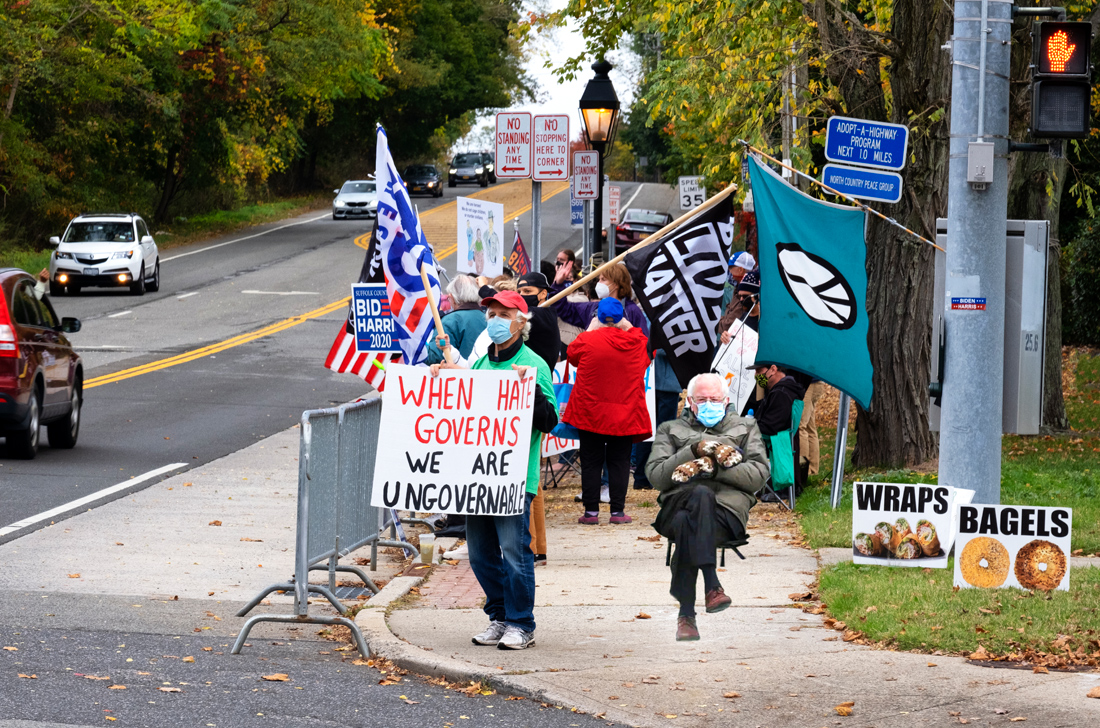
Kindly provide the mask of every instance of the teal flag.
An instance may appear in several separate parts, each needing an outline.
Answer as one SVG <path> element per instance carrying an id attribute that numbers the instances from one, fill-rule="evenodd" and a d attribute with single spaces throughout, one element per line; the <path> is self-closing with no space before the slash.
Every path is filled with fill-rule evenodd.
<path id="1" fill-rule="evenodd" d="M 859 209 L 815 200 L 787 184 L 774 172 L 750 156 L 749 169 L 758 230 L 761 289 L 758 361 L 780 364 L 810 374 L 847 393 L 866 410 L 871 405 L 873 369 L 868 346 L 868 320 L 866 312 L 867 276 L 866 272 L 865 213 Z"/>

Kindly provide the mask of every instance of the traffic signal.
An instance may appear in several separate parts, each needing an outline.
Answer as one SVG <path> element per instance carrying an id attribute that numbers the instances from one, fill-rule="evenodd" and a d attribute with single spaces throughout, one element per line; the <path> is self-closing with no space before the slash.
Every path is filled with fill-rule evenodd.
<path id="1" fill-rule="evenodd" d="M 1091 65 L 1090 61 L 1092 26 L 1090 22 L 1038 22 L 1033 37 L 1032 112 L 1031 134 L 1037 138 L 1087 138 L 1090 132 L 1091 80 Z"/>

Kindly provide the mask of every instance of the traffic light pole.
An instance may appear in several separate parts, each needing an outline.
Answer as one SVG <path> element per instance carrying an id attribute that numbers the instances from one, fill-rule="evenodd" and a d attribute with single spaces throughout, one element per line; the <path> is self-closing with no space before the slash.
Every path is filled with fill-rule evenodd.
<path id="1" fill-rule="evenodd" d="M 951 51 L 953 58 L 952 71 L 947 249 L 946 253 L 945 306 L 946 348 L 940 435 L 939 484 L 975 490 L 974 503 L 998 504 L 1000 500 L 1006 253 L 1008 120 L 1012 11 L 1012 4 L 995 0 L 955 0 Z M 981 159 L 992 142 L 992 158 Z"/>

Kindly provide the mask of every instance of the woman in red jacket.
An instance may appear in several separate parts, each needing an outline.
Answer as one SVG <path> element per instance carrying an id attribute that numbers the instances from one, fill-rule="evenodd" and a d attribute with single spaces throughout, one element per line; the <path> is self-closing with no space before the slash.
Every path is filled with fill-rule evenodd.
<path id="1" fill-rule="evenodd" d="M 651 434 L 651 425 L 644 393 L 644 376 L 650 360 L 647 351 L 647 336 L 625 319 L 622 302 L 612 297 L 607 297 L 600 301 L 596 315 L 587 331 L 579 335 L 567 348 L 568 363 L 577 369 L 576 380 L 561 419 L 579 430 L 584 514 L 578 519 L 581 524 L 598 524 L 602 470 L 606 463 L 609 479 L 611 523 L 630 523 L 632 518 L 624 513 L 632 444 L 646 440 Z"/>

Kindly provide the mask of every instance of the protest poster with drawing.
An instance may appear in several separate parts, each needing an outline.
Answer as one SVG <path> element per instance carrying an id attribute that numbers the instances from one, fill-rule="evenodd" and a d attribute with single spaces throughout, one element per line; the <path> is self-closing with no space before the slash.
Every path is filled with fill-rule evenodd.
<path id="1" fill-rule="evenodd" d="M 759 339 L 758 333 L 739 320 L 735 320 L 729 330 L 732 338 L 729 343 L 718 348 L 711 369 L 724 378 L 728 385 L 730 402 L 735 405 L 738 413 L 742 412 L 755 386 L 754 372 L 746 368 L 755 363 Z"/>
<path id="2" fill-rule="evenodd" d="M 392 364 L 387 367 L 387 386 L 382 396 L 382 414 L 385 425 L 380 431 L 371 499 L 372 506 L 414 511 L 478 515 L 515 515 L 524 512 L 536 375 L 532 367 L 521 380 L 515 371 L 445 369 L 434 379 L 427 368 Z"/>
<path id="3" fill-rule="evenodd" d="M 855 482 L 852 522 L 853 562 L 859 564 L 908 567 L 946 568 L 955 535 L 955 512 L 957 505 L 971 502 L 975 491 L 939 485 L 863 482 Z"/>
<path id="4" fill-rule="evenodd" d="M 504 233 L 504 208 L 501 204 L 473 198 L 456 197 L 457 217 L 457 256 L 456 266 L 458 271 L 491 278 L 502 275 L 505 259 L 502 244 Z"/>
<path id="5" fill-rule="evenodd" d="M 1071 554 L 1072 508 L 1001 505 L 967 504 L 958 509 L 957 521 L 958 535 L 954 565 L 954 587 L 959 588 L 988 588 L 1015 587 L 1035 591 L 1069 590 Z"/>

